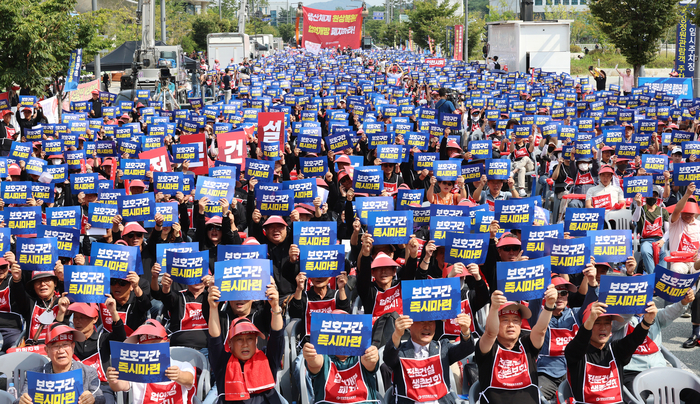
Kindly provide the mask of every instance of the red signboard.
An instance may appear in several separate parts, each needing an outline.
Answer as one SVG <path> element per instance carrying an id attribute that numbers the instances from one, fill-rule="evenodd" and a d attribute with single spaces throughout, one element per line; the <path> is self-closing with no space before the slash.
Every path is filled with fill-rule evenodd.
<path id="1" fill-rule="evenodd" d="M 206 135 L 203 133 L 198 133 L 196 134 L 179 136 L 182 144 L 199 144 L 199 159 L 196 161 L 191 161 L 188 169 L 198 175 L 207 175 L 209 171 L 209 161 L 207 151 L 207 146 Z"/>
<path id="2" fill-rule="evenodd" d="M 218 156 L 217 158 L 219 161 L 241 165 L 241 170 L 245 170 L 245 162 L 248 150 L 247 145 L 247 136 L 245 131 L 234 131 L 236 132 L 221 133 L 217 135 L 218 152 Z"/>
<path id="3" fill-rule="evenodd" d="M 172 167 L 169 158 L 166 146 L 150 150 L 139 154 L 139 159 L 148 159 L 150 162 L 150 171 L 157 172 L 170 172 Z"/>
<path id="4" fill-rule="evenodd" d="M 325 48 L 337 47 L 357 49 L 361 47 L 362 15 L 362 8 L 349 10 L 335 11 L 321 10 L 305 7 L 303 7 L 303 42 L 302 46 L 313 53 L 317 53 L 320 49 Z"/>
<path id="5" fill-rule="evenodd" d="M 463 43 L 464 37 L 464 25 L 455 25 L 454 30 L 455 35 L 454 48 L 454 60 L 463 60 L 464 41 Z"/>
<path id="6" fill-rule="evenodd" d="M 444 67 L 446 63 L 445 59 L 441 58 L 426 58 L 425 61 L 431 67 Z"/>
<path id="7" fill-rule="evenodd" d="M 279 142 L 280 146 L 280 151 L 284 151 L 284 146 L 286 140 L 284 122 L 285 120 L 283 112 L 267 112 L 267 113 L 258 113 L 258 145 L 262 146 L 263 143 Z"/>

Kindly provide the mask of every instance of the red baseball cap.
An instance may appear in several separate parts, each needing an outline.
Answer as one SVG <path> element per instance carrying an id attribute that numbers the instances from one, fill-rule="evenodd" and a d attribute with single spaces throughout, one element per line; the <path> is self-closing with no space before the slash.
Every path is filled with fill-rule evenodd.
<path id="1" fill-rule="evenodd" d="M 268 218 L 263 225 L 263 227 L 273 224 L 281 224 L 285 226 L 287 226 L 286 222 L 282 217 L 277 215 L 273 215 Z"/>
<path id="2" fill-rule="evenodd" d="M 94 90 L 93 91 L 92 89 L 91 94 L 96 95 L 94 94 L 99 95 L 100 91 L 96 89 Z"/>
<path id="3" fill-rule="evenodd" d="M 129 188 L 137 187 L 146 188 L 145 183 L 141 180 L 132 180 L 129 184 Z"/>
<path id="4" fill-rule="evenodd" d="M 68 310 L 76 313 L 80 313 L 86 316 L 91 317 L 98 317 L 99 313 L 97 309 L 94 305 L 86 303 L 73 303 L 69 305 Z"/>
<path id="5" fill-rule="evenodd" d="M 522 319 L 527 319 L 531 317 L 531 313 L 530 309 L 526 306 L 517 302 L 512 301 L 508 301 L 500 306 L 498 312 L 499 317 L 503 315 L 514 314 L 519 315 Z"/>
<path id="6" fill-rule="evenodd" d="M 53 343 L 61 341 L 80 342 L 85 341 L 85 337 L 83 333 L 76 330 L 62 323 L 54 322 L 48 327 L 45 339 L 47 345 Z"/>
<path id="7" fill-rule="evenodd" d="M 248 237 L 243 241 L 242 245 L 260 245 L 256 238 L 252 237 Z"/>
<path id="8" fill-rule="evenodd" d="M 572 293 L 577 291 L 577 288 L 571 283 L 567 281 L 563 278 L 559 276 L 556 276 L 551 279 L 552 284 L 559 290 L 561 290 L 565 289 Z"/>
<path id="9" fill-rule="evenodd" d="M 604 165 L 599 169 L 598 174 L 599 175 L 606 173 L 609 173 L 614 175 L 614 171 L 611 167 L 607 165 Z"/>
<path id="10" fill-rule="evenodd" d="M 217 226 L 221 227 L 222 223 L 222 217 L 220 216 L 215 216 L 208 218 L 205 223 L 205 225 L 210 225 Z"/>
<path id="11" fill-rule="evenodd" d="M 247 318 L 243 317 L 240 317 L 233 320 L 229 329 L 228 335 L 224 346 L 226 351 L 230 353 L 229 341 L 234 337 L 238 335 L 245 334 L 255 334 L 259 337 L 264 339 L 265 337 L 263 333 Z"/>
<path id="12" fill-rule="evenodd" d="M 145 342 L 150 340 L 159 339 L 163 339 L 167 337 L 167 332 L 161 323 L 153 319 L 148 319 L 145 323 L 136 329 L 132 335 L 125 340 L 126 343 L 134 343 Z"/>
<path id="13" fill-rule="evenodd" d="M 522 245 L 520 240 L 511 233 L 509 231 L 508 233 L 504 233 L 499 240 L 497 244 L 497 247 L 502 247 L 511 245 L 515 245 L 520 246 Z"/>
<path id="14" fill-rule="evenodd" d="M 399 264 L 386 254 L 383 252 L 379 252 L 373 261 L 372 260 L 371 269 L 382 267 L 396 267 L 400 266 Z"/>
<path id="15" fill-rule="evenodd" d="M 128 222 L 124 227 L 124 231 L 123 229 L 122 236 L 123 236 L 127 235 L 133 232 L 147 233 L 145 229 L 137 222 Z"/>
<path id="16" fill-rule="evenodd" d="M 604 313 L 599 316 L 600 317 L 613 317 L 613 320 L 616 321 L 620 322 L 624 322 L 623 317 L 617 314 L 612 314 Z M 583 322 L 585 323 L 590 316 L 591 312 L 592 305 L 589 305 L 585 310 L 583 314 Z"/>

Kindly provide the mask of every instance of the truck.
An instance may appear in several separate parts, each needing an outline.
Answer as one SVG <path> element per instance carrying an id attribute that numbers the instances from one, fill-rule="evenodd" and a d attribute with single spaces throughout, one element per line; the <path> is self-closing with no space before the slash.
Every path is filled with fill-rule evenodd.
<path id="1" fill-rule="evenodd" d="M 214 66 L 215 60 L 219 60 L 221 66 L 226 66 L 231 63 L 232 58 L 234 64 L 242 63 L 244 59 L 249 57 L 251 52 L 251 43 L 248 35 L 239 33 L 214 33 L 207 35 L 207 48 L 208 62 L 209 66 Z"/>

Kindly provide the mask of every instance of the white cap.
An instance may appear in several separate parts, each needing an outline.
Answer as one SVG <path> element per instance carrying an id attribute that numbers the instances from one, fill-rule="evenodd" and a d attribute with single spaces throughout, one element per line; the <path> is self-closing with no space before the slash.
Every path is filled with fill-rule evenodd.
<path id="1" fill-rule="evenodd" d="M 671 152 L 671 154 L 682 153 L 682 149 L 679 147 L 674 147 Z"/>

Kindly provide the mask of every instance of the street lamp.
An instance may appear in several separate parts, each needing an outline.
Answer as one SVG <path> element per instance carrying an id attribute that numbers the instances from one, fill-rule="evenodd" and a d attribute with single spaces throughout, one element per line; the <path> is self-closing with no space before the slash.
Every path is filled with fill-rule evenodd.
<path id="1" fill-rule="evenodd" d="M 297 45 L 297 49 L 300 45 L 299 43 L 298 30 L 298 22 L 301 17 L 302 19 L 303 13 L 303 6 L 302 2 L 299 2 L 297 8 L 296 12 L 297 20 L 297 35 L 296 39 Z"/>

